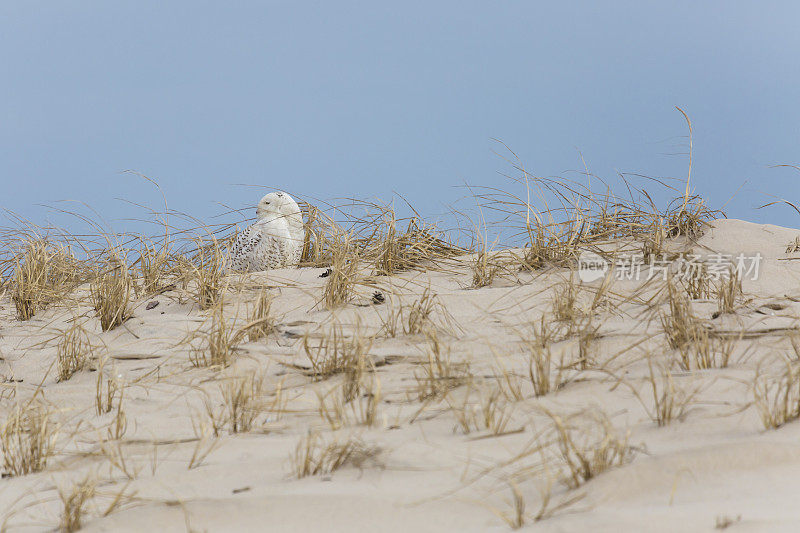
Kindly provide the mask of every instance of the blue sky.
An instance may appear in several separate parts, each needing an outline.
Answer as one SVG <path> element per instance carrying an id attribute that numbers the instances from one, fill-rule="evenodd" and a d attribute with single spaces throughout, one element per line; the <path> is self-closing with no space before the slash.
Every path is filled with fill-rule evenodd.
<path id="1" fill-rule="evenodd" d="M 463 184 L 507 186 L 501 173 L 510 171 L 492 137 L 504 140 L 537 176 L 567 175 L 582 168 L 579 151 L 594 174 L 607 177 L 623 172 L 682 177 L 686 172 L 686 126 L 674 105 L 685 109 L 694 123 L 694 189 L 733 217 L 800 227 L 800 216 L 786 207 L 753 210 L 775 196 L 800 201 L 800 172 L 769 165 L 800 162 L 800 42 L 798 2 L 678 1 L 555 2 L 513 1 L 366 2 L 41 1 L 7 1 L 0 3 L 0 205 L 40 222 L 54 215 L 38 204 L 58 205 L 59 200 L 84 201 L 112 220 L 135 213 L 117 198 L 158 207 L 159 195 L 143 181 L 122 171 L 132 169 L 158 180 L 172 207 L 205 219 L 222 210 L 220 204 L 241 207 L 254 204 L 262 192 L 239 184 L 263 185 L 323 198 L 351 196 L 389 198 L 395 190 L 430 215 L 465 195 Z"/>

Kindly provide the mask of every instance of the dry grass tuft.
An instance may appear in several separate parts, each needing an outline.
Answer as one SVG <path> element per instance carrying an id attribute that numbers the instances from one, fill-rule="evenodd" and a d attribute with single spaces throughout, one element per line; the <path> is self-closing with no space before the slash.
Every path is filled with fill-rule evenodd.
<path id="1" fill-rule="evenodd" d="M 300 263 L 301 266 L 313 266 L 317 267 L 330 265 L 330 255 L 328 249 L 330 244 L 327 234 L 331 228 L 336 228 L 333 220 L 322 212 L 319 208 L 309 203 L 301 202 L 300 204 L 301 210 L 305 216 L 304 221 L 304 240 Z"/>
<path id="2" fill-rule="evenodd" d="M 629 444 L 630 431 L 620 436 L 606 414 L 601 411 L 591 410 L 589 415 L 582 420 L 583 424 L 576 424 L 573 418 L 566 419 L 547 410 L 543 410 L 553 423 L 560 462 L 564 465 L 564 482 L 569 488 L 574 489 L 612 467 L 625 465 L 634 459 L 635 451 Z"/>
<path id="3" fill-rule="evenodd" d="M 732 272 L 729 276 L 723 277 L 718 288 L 718 309 L 720 314 L 734 313 L 736 309 L 736 304 L 742 294 L 742 282 L 737 272 Z"/>
<path id="4" fill-rule="evenodd" d="M 485 246 L 475 257 L 472 262 L 471 267 L 473 275 L 472 282 L 472 287 L 475 288 L 490 286 L 493 282 L 500 269 L 500 265 L 495 261 Z"/>
<path id="5" fill-rule="evenodd" d="M 57 428 L 51 419 L 51 413 L 48 408 L 41 404 L 33 404 L 29 403 L 24 405 L 16 403 L 0 429 L 0 444 L 3 454 L 3 463 L 5 474 L 12 476 L 19 476 L 42 471 L 46 466 L 48 460 L 53 454 Z"/>
<path id="6" fill-rule="evenodd" d="M 322 299 L 327 309 L 334 309 L 350 301 L 352 297 L 358 271 L 359 257 L 351 243 L 349 235 L 337 232 L 330 246 L 331 260 L 331 272 L 324 287 Z"/>
<path id="7" fill-rule="evenodd" d="M 29 319 L 52 302 L 62 298 L 82 280 L 84 275 L 83 268 L 68 248 L 52 246 L 45 240 L 30 239 L 26 243 L 24 251 L 14 257 L 12 261 L 14 269 L 12 280 L 11 299 L 15 307 L 17 318 L 24 321 Z"/>
<path id="8" fill-rule="evenodd" d="M 472 399 L 473 389 L 470 384 L 465 391 L 461 402 L 456 403 L 454 399 L 449 394 L 445 398 L 462 432 L 468 435 L 473 429 L 478 430 L 486 429 L 491 435 L 500 435 L 505 432 L 513 416 L 513 405 L 504 400 L 504 392 L 498 388 L 493 388 L 490 392 L 481 391 L 479 404 L 474 403 Z"/>
<path id="9" fill-rule="evenodd" d="M 753 380 L 753 392 L 755 404 L 765 429 L 776 429 L 791 421 L 800 418 L 800 368 L 787 361 L 782 372 L 775 375 L 767 375 L 763 373 L 759 365 Z"/>
<path id="10" fill-rule="evenodd" d="M 576 262 L 579 254 L 577 248 L 579 241 L 579 234 L 573 229 L 558 231 L 539 223 L 532 227 L 529 223 L 528 228 L 529 241 L 524 257 L 522 258 L 520 270 L 536 270 L 544 268 L 545 266 L 570 267 Z"/>
<path id="11" fill-rule="evenodd" d="M 312 475 L 329 474 L 345 466 L 350 465 L 360 468 L 370 465 L 379 465 L 378 458 L 382 451 L 379 447 L 367 444 L 357 437 L 350 437 L 343 441 L 336 440 L 326 441 L 317 432 L 309 432 L 307 436 L 300 440 L 294 453 L 290 458 L 293 475 L 299 479 Z"/>
<path id="12" fill-rule="evenodd" d="M 421 268 L 431 268 L 440 260 L 465 253 L 466 250 L 454 245 L 444 238 L 435 225 L 422 222 L 418 216 L 410 217 L 405 232 L 397 229 L 398 221 L 393 207 L 381 204 L 367 204 L 367 209 L 377 211 L 377 214 L 368 217 L 359 224 L 367 228 L 368 235 L 363 239 L 365 256 L 373 262 L 375 275 L 390 276 L 400 272 Z"/>
<path id="13" fill-rule="evenodd" d="M 27 320 L 34 316 L 43 302 L 43 293 L 46 289 L 48 260 L 48 252 L 46 243 L 39 241 L 33 241 L 29 243 L 22 260 L 15 263 L 14 280 L 11 297 L 16 309 L 18 320 Z"/>
<path id="14" fill-rule="evenodd" d="M 256 419 L 265 407 L 261 399 L 262 395 L 264 376 L 256 373 L 251 373 L 244 376 L 239 376 L 226 380 L 220 387 L 225 410 L 225 421 L 231 433 L 238 433 L 250 431 Z"/>
<path id="15" fill-rule="evenodd" d="M 421 334 L 427 334 L 436 330 L 440 326 L 434 318 L 437 310 L 446 315 L 446 311 L 439 301 L 437 295 L 431 292 L 428 286 L 419 298 L 414 301 L 408 308 L 405 323 L 405 333 L 410 335 Z"/>
<path id="16" fill-rule="evenodd" d="M 470 372 L 469 363 L 456 363 L 451 361 L 449 348 L 444 350 L 434 330 L 428 334 L 429 346 L 427 350 L 427 361 L 422 364 L 421 372 L 414 371 L 414 375 L 417 383 L 416 392 L 417 399 L 424 402 L 434 399 L 446 397 L 449 391 L 472 381 L 473 377 Z"/>
<path id="17" fill-rule="evenodd" d="M 709 209 L 702 198 L 695 196 L 694 197 L 680 198 L 683 203 L 681 207 L 668 211 L 667 235 L 670 237 L 685 236 L 694 240 L 701 236 L 707 220 L 714 218 L 718 213 Z"/>
<path id="18" fill-rule="evenodd" d="M 383 211 L 381 218 L 383 221 L 382 228 L 379 229 L 375 239 L 376 243 L 375 248 L 376 257 L 374 266 L 376 275 L 383 276 L 390 276 L 407 268 L 403 256 L 403 244 L 398 236 L 396 215 L 393 209 L 386 207 Z"/>
<path id="19" fill-rule="evenodd" d="M 127 429 L 127 418 L 123 409 L 124 387 L 119 387 L 119 394 L 117 398 L 117 409 L 113 419 L 107 429 L 108 439 L 112 441 L 118 441 L 122 439 Z M 113 397 L 111 401 L 113 402 Z"/>
<path id="20" fill-rule="evenodd" d="M 78 531 L 82 528 L 82 520 L 86 511 L 85 506 L 95 496 L 96 483 L 88 478 L 75 484 L 67 491 L 59 488 L 58 493 L 63 507 L 61 515 L 60 526 L 60 531 L 68 533 L 72 533 Z"/>
<path id="21" fill-rule="evenodd" d="M 87 362 L 87 357 L 92 348 L 90 344 L 86 333 L 84 329 L 78 325 L 74 325 L 64 332 L 57 347 L 57 354 L 58 380 L 59 382 L 68 380 L 77 372 L 83 369 Z"/>
<path id="22" fill-rule="evenodd" d="M 796 236 L 794 240 L 787 245 L 786 252 L 784 252 L 788 254 L 793 253 L 800 252 L 800 236 Z"/>
<path id="23" fill-rule="evenodd" d="M 539 324 L 531 323 L 529 331 L 520 333 L 519 337 L 528 360 L 528 375 L 536 396 L 542 396 L 559 389 L 566 383 L 562 361 L 556 363 L 553 358 L 552 343 L 556 332 L 550 329 L 543 314 Z"/>
<path id="24" fill-rule="evenodd" d="M 657 365 L 653 362 L 652 357 L 648 356 L 648 365 L 649 375 L 645 378 L 651 393 L 652 403 L 645 400 L 635 387 L 628 384 L 634 394 L 645 409 L 652 420 L 656 422 L 658 426 L 665 426 L 676 420 L 683 420 L 688 413 L 694 399 L 699 391 L 699 387 L 692 390 L 688 390 L 678 387 L 675 382 L 668 366 Z"/>
<path id="25" fill-rule="evenodd" d="M 688 268 L 684 276 L 681 277 L 681 281 L 688 297 L 693 300 L 706 299 L 711 297 L 711 278 L 709 274 L 707 266 L 703 263 L 694 263 Z"/>
<path id="26" fill-rule="evenodd" d="M 449 331 L 456 328 L 450 315 L 434 293 L 428 287 L 423 290 L 422 295 L 407 306 L 391 307 L 386 318 L 380 317 L 382 324 L 381 333 L 388 337 L 395 337 L 401 334 L 415 335 L 420 334 L 426 334 L 440 330 Z"/>
<path id="27" fill-rule="evenodd" d="M 208 245 L 197 238 L 198 251 L 191 266 L 196 282 L 196 298 L 201 310 L 211 309 L 220 301 L 224 288 L 224 259 L 218 242 L 215 237 Z"/>
<path id="28" fill-rule="evenodd" d="M 274 317 L 271 313 L 271 306 L 273 298 L 268 291 L 264 290 L 259 293 L 250 321 L 243 329 L 247 334 L 248 340 L 252 342 L 265 338 L 274 333 L 276 329 L 276 321 Z"/>
<path id="29" fill-rule="evenodd" d="M 518 486 L 510 480 L 508 483 L 512 496 L 511 505 L 512 513 L 500 512 L 495 513 L 512 529 L 517 530 L 524 526 L 526 522 L 526 505 L 525 500 Z"/>
<path id="30" fill-rule="evenodd" d="M 150 240 L 142 238 L 141 242 L 141 246 L 138 264 L 140 287 L 141 294 L 146 296 L 161 293 L 168 285 L 167 280 L 172 271 L 170 263 L 171 257 L 168 241 L 158 247 Z"/>
<path id="31" fill-rule="evenodd" d="M 357 383 L 364 370 L 368 365 L 369 351 L 372 345 L 373 339 L 365 336 L 357 324 L 351 336 L 345 335 L 340 324 L 334 324 L 326 334 L 322 336 L 316 345 L 311 344 L 308 335 L 304 336 L 303 341 L 304 350 L 310 361 L 312 374 L 316 380 L 322 380 L 339 373 L 346 373 L 348 381 Z"/>
<path id="32" fill-rule="evenodd" d="M 378 421 L 379 407 L 382 400 L 381 383 L 373 367 L 368 378 L 363 378 L 357 382 L 357 388 L 352 387 L 348 380 L 324 394 L 317 392 L 319 416 L 329 425 L 332 430 L 337 430 L 345 426 L 349 421 L 369 427 L 374 426 Z M 354 390 L 358 392 L 354 396 Z"/>
<path id="33" fill-rule="evenodd" d="M 102 331 L 109 331 L 122 324 L 130 315 L 129 305 L 132 288 L 132 281 L 128 273 L 128 269 L 124 260 L 115 251 L 111 251 L 106 267 L 91 284 L 91 295 L 94 308 L 100 321 Z"/>
<path id="34" fill-rule="evenodd" d="M 577 331 L 578 341 L 578 358 L 575 365 L 580 370 L 586 370 L 597 363 L 594 356 L 596 340 L 600 337 L 599 331 L 600 325 L 593 325 L 591 315 L 579 324 Z"/>
<path id="35" fill-rule="evenodd" d="M 225 318 L 223 302 L 220 300 L 213 309 L 211 313 L 211 323 L 208 331 L 197 331 L 191 335 L 192 340 L 200 339 L 200 346 L 195 346 L 190 353 L 190 361 L 192 365 L 199 368 L 208 367 L 223 368 L 229 365 L 234 355 L 236 343 L 239 339 L 241 331 L 235 334 L 232 327 Z"/>
<path id="36" fill-rule="evenodd" d="M 670 312 L 661 316 L 661 323 L 671 348 L 686 351 L 691 345 L 708 344 L 708 334 L 702 324 L 692 313 L 690 303 L 685 292 L 680 290 L 671 278 L 667 284 L 667 296 Z"/>
<path id="37" fill-rule="evenodd" d="M 556 320 L 569 324 L 570 331 L 572 331 L 583 314 L 582 310 L 578 306 L 578 294 L 579 288 L 571 277 L 570 280 L 566 281 L 555 288 L 552 303 L 553 315 Z"/>
<path id="38" fill-rule="evenodd" d="M 95 396 L 95 406 L 97 415 L 101 415 L 112 411 L 115 400 L 121 402 L 122 386 L 116 373 L 116 369 L 112 369 L 111 377 L 105 378 L 104 368 L 106 363 L 106 358 L 99 358 L 98 363 Z"/>
<path id="39" fill-rule="evenodd" d="M 649 233 L 645 235 L 642 247 L 643 261 L 647 263 L 660 260 L 664 257 L 666 252 L 665 243 L 667 237 L 667 233 L 660 218 L 654 222 Z"/>

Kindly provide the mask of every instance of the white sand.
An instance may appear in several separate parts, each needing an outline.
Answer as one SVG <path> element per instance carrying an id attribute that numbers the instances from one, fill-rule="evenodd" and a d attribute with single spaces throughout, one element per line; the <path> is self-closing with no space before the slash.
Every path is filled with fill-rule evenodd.
<path id="1" fill-rule="evenodd" d="M 752 381 L 757 365 L 773 372 L 793 353 L 787 332 L 800 326 L 800 253 L 786 254 L 786 246 L 800 230 L 719 219 L 692 249 L 700 253 L 762 253 L 760 279 L 744 281 L 745 300 L 734 315 L 711 319 L 717 300 L 693 302 L 693 311 L 719 331 L 748 332 L 737 344 L 728 368 L 686 372 L 672 370 L 677 387 L 699 390 L 685 419 L 659 428 L 631 391 L 638 390 L 651 409 L 646 351 L 662 362 L 676 356 L 668 347 L 657 313 L 665 303 L 629 297 L 643 282 L 623 281 L 612 286 L 609 305 L 600 306 L 594 322 L 601 325 L 595 356 L 603 369 L 571 373 L 574 379 L 559 391 L 537 398 L 526 380 L 529 371 L 516 332 L 551 310 L 552 287 L 570 274 L 559 269 L 498 279 L 491 287 L 470 290 L 471 275 L 466 258 L 444 272 L 409 272 L 379 281 L 390 303 L 369 305 L 369 289 L 334 315 L 349 333 L 358 321 L 365 332 L 375 334 L 391 305 L 409 304 L 429 285 L 454 322 L 438 335 L 454 361 L 467 361 L 476 380 L 474 400 L 496 387 L 499 363 L 518 374 L 525 399 L 508 403 L 512 416 L 505 435 L 495 436 L 483 428 L 464 435 L 446 401 L 423 406 L 412 395 L 428 344 L 423 336 L 376 337 L 372 346 L 383 397 L 375 427 L 351 423 L 334 433 L 319 415 L 316 391 L 327 391 L 344 380 L 341 375 L 315 383 L 294 365 L 309 365 L 299 337 L 307 332 L 315 339 L 329 330 L 332 314 L 316 304 L 326 280 L 318 278 L 323 269 L 287 269 L 236 277 L 225 296 L 227 317 L 244 325 L 259 285 L 268 284 L 276 298 L 272 306 L 281 323 L 280 333 L 264 341 L 243 343 L 232 366 L 219 372 L 191 367 L 185 335 L 207 324 L 208 314 L 174 291 L 154 298 L 160 305 L 145 311 L 146 299 L 135 302 L 134 317 L 112 332 L 102 333 L 87 303 L 75 310 L 56 305 L 24 323 L 17 321 L 8 294 L 0 302 L 0 375 L 17 380 L 17 399 L 28 399 L 39 385 L 61 426 L 55 454 L 43 472 L 0 480 L 0 517 L 10 529 L 31 530 L 54 529 L 58 524 L 61 506 L 56 489 L 90 476 L 98 481 L 97 495 L 84 521 L 86 531 L 224 531 L 247 530 L 296 531 L 509 531 L 509 527 L 491 509 L 510 513 L 509 476 L 541 461 L 538 454 L 504 465 L 552 425 L 539 407 L 564 415 L 599 407 L 620 431 L 630 430 L 630 443 L 641 450 L 629 464 L 608 470 L 574 490 L 554 479 L 553 504 L 580 494 L 578 502 L 535 524 L 530 520 L 540 506 L 541 472 L 517 483 L 527 503 L 528 527 L 549 531 L 709 531 L 726 516 L 735 531 L 800 531 L 800 422 L 791 422 L 776 430 L 765 430 L 753 402 Z M 85 370 L 58 384 L 52 366 L 58 334 L 73 316 L 83 317 L 101 356 L 111 356 L 103 372 L 115 372 L 126 386 L 123 407 L 129 425 L 120 445 L 131 478 L 112 466 L 100 447 L 114 414 L 95 415 L 95 373 Z M 186 469 L 197 442 L 192 420 L 203 418 L 203 390 L 217 407 L 222 404 L 218 381 L 257 368 L 266 370 L 265 391 L 269 393 L 282 381 L 287 412 L 279 416 L 263 412 L 250 433 L 219 436 L 217 448 L 196 468 Z M 355 435 L 384 451 L 373 462 L 303 479 L 293 478 L 290 457 L 310 428 L 327 438 Z M 123 506 L 103 518 L 103 511 L 121 490 L 125 494 Z M 574 338 L 558 343 L 558 353 L 577 350 Z M 583 288 L 581 302 L 588 303 L 597 282 Z M 5 418 L 14 401 L 2 399 L 0 417 Z M 463 398 L 465 386 L 452 393 L 454 404 Z M 609 358 L 635 343 L 641 343 L 610 362 Z"/>

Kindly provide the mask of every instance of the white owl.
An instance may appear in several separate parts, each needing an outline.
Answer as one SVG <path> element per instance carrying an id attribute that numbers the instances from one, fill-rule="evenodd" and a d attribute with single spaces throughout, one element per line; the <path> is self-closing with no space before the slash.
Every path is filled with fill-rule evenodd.
<path id="1" fill-rule="evenodd" d="M 300 261 L 304 240 L 303 220 L 299 206 L 289 194 L 280 191 L 267 194 L 260 201 L 257 207 L 257 221 L 238 235 L 230 250 L 230 265 L 233 270 L 246 272 L 259 271 L 297 265 Z"/>

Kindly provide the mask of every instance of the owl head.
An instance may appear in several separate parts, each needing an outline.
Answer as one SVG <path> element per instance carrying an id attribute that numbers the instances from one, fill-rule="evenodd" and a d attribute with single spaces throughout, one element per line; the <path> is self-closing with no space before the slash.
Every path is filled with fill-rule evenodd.
<path id="1" fill-rule="evenodd" d="M 297 204 L 290 195 L 281 191 L 277 191 L 265 195 L 259 202 L 257 206 L 257 218 L 262 219 L 266 217 L 271 217 L 275 218 L 283 216 L 295 216 L 300 214 L 300 210 Z"/>

